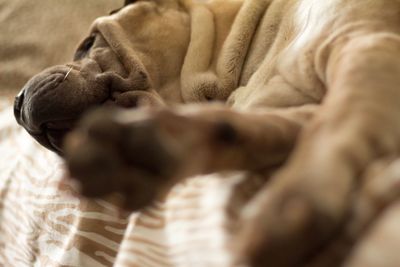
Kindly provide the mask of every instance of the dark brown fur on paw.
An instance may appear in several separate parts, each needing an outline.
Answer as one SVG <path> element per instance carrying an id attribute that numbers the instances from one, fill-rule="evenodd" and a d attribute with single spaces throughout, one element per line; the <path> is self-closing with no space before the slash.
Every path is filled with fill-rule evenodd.
<path id="1" fill-rule="evenodd" d="M 125 208 L 134 210 L 139 209 L 149 204 L 167 187 L 168 181 L 174 170 L 176 163 L 173 156 L 169 154 L 157 133 L 156 124 L 146 120 L 130 123 L 122 123 L 116 119 L 118 112 L 108 109 L 100 109 L 89 114 L 82 120 L 78 129 L 68 136 L 65 147 L 66 151 L 66 161 L 71 176 L 80 182 L 82 194 L 88 197 L 102 197 L 112 193 L 119 193 L 123 195 Z"/>

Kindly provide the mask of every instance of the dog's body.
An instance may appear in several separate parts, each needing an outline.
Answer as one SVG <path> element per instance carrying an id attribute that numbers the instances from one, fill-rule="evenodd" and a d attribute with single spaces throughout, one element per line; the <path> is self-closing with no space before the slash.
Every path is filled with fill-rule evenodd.
<path id="1" fill-rule="evenodd" d="M 265 209 L 250 212 L 241 235 L 240 253 L 255 266 L 297 266 L 308 258 L 311 252 L 327 240 L 344 219 L 358 175 L 374 160 L 398 153 L 400 124 L 400 89 L 400 0 L 367 0 L 362 2 L 345 0 L 270 0 L 183 2 L 176 0 L 137 1 L 109 17 L 99 18 L 93 25 L 92 32 L 97 37 L 90 37 L 80 47 L 73 63 L 48 69 L 31 80 L 16 102 L 16 118 L 43 144 L 61 153 L 60 138 L 88 106 L 108 102 L 127 107 L 142 105 L 171 106 L 176 104 L 217 100 L 227 103 L 219 106 L 207 104 L 171 109 L 117 112 L 111 114 L 98 112 L 88 117 L 81 123 L 84 130 L 77 131 L 67 140 L 67 157 L 72 175 L 81 180 L 84 194 L 98 196 L 117 190 L 128 195 L 130 207 L 142 207 L 181 178 L 196 174 L 228 170 L 266 171 L 281 164 L 291 155 L 287 163 L 255 201 L 262 203 Z M 138 154 L 148 158 L 137 159 Z"/>

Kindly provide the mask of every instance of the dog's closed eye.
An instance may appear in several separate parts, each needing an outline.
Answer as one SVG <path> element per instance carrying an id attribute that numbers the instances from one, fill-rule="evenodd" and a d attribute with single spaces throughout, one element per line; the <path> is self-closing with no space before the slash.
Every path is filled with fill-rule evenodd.
<path id="1" fill-rule="evenodd" d="M 138 0 L 125 0 L 124 6 L 125 4 L 125 6 L 136 2 Z"/>
<path id="2" fill-rule="evenodd" d="M 95 42 L 96 38 L 96 34 L 92 34 L 83 41 L 78 48 L 74 56 L 74 61 L 80 60 L 80 59 L 84 58 L 93 46 Z"/>
<path id="3" fill-rule="evenodd" d="M 120 8 L 115 10 L 114 10 L 109 13 L 109 15 L 112 15 L 120 11 L 122 8 Z"/>
<path id="4" fill-rule="evenodd" d="M 126 6 L 134 3 L 138 1 L 136 0 L 125 0 L 124 7 Z M 115 10 L 114 10 L 109 13 L 109 15 L 112 15 L 120 11 L 122 8 L 120 8 Z"/>

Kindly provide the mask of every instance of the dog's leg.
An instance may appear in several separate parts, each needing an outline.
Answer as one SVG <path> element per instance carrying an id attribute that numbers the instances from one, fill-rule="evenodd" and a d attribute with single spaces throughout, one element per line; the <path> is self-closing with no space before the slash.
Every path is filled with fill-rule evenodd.
<path id="1" fill-rule="evenodd" d="M 125 111 L 113 112 L 107 109 L 98 111 L 89 115 L 81 122 L 81 126 L 67 139 L 66 156 L 71 174 L 81 182 L 84 195 L 100 197 L 112 192 L 118 191 L 126 195 L 127 208 L 137 209 L 149 204 L 156 196 L 162 194 L 181 179 L 189 176 L 220 171 L 241 170 L 263 171 L 282 163 L 292 149 L 301 128 L 312 116 L 316 109 L 316 104 L 289 109 L 279 109 L 246 114 L 233 111 L 223 106 L 205 105 L 188 105 L 176 110 L 161 110 Z"/>
<path id="2" fill-rule="evenodd" d="M 326 64 L 319 64 L 324 67 L 320 70 L 329 90 L 325 101 L 320 111 L 304 131 L 299 139 L 299 143 L 286 167 L 279 172 L 265 190 L 258 195 L 248 209 L 243 222 L 243 229 L 237 240 L 239 253 L 254 266 L 299 266 L 320 249 L 323 244 L 330 240 L 343 222 L 352 203 L 352 194 L 357 188 L 359 175 L 370 163 L 382 156 L 388 156 L 398 152 L 400 137 L 400 89 L 400 37 L 393 33 L 354 33 L 334 40 L 320 51 L 320 63 L 326 60 Z"/>

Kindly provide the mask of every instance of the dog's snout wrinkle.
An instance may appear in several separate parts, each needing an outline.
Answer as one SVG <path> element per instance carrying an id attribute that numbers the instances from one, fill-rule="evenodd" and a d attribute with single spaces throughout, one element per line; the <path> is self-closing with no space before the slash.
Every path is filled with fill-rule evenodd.
<path id="1" fill-rule="evenodd" d="M 63 82 L 64 73 L 55 73 L 50 75 L 41 81 L 34 89 L 34 94 L 45 92 L 48 90 L 52 90 L 54 89 Z"/>

